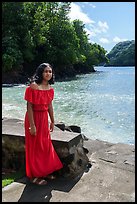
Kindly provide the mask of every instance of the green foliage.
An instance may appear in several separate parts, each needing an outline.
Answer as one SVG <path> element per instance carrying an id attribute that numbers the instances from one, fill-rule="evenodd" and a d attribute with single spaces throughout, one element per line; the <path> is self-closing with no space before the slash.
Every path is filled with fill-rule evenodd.
<path id="1" fill-rule="evenodd" d="M 77 71 L 83 73 L 88 72 L 93 70 L 93 65 L 97 65 L 102 62 L 106 62 L 107 61 L 107 57 L 105 56 L 106 52 L 101 46 L 95 43 L 96 44 L 92 44 L 88 42 L 88 36 L 84 29 L 85 27 L 85 26 L 82 21 L 78 20 L 74 20 L 73 23 L 73 25 L 75 29 L 76 34 L 79 40 L 79 45 L 77 51 L 78 55 L 78 60 L 75 67 Z"/>
<path id="2" fill-rule="evenodd" d="M 48 62 L 53 65 L 56 75 L 63 76 L 63 71 L 66 75 L 70 75 L 74 73 L 83 73 L 93 71 L 93 65 L 97 65 L 102 62 L 106 62 L 107 60 L 106 55 L 105 57 L 106 51 L 100 45 L 94 44 L 89 43 L 88 36 L 85 30 L 84 31 L 85 26 L 82 21 L 78 20 L 71 22 L 68 16 L 71 6 L 71 2 L 6 2 L 2 2 L 2 48 L 3 72 L 6 72 L 10 70 L 16 71 L 19 70 L 20 65 L 23 65 L 23 71 L 27 73 L 33 73 L 38 65 L 43 62 Z"/>
<path id="3" fill-rule="evenodd" d="M 2 188 L 14 182 L 15 181 L 16 181 L 24 176 L 25 174 L 23 169 L 18 170 L 20 171 L 8 173 L 2 175 Z"/>
<path id="4" fill-rule="evenodd" d="M 135 66 L 135 41 L 133 40 L 131 41 L 127 41 L 121 42 L 115 45 L 108 55 L 107 56 L 109 59 L 109 63 L 107 63 L 107 66 Z"/>
<path id="5" fill-rule="evenodd" d="M 18 39 L 10 37 L 6 37 L 4 38 L 3 39 L 2 45 L 3 51 L 2 49 L 3 53 L 2 58 L 3 65 L 2 67 L 4 71 L 8 71 L 12 70 L 13 67 L 16 67 L 17 70 L 19 66 L 23 61 L 22 53 L 21 52 L 18 45 L 17 40 Z"/>

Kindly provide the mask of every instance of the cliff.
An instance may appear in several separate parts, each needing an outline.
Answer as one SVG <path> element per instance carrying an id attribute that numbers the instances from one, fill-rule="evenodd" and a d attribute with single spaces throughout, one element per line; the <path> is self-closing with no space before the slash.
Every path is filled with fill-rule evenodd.
<path id="1" fill-rule="evenodd" d="M 107 54 L 107 56 L 109 60 L 109 62 L 104 65 L 107 66 L 135 66 L 135 41 L 133 40 L 131 41 L 126 41 L 120 42 L 113 47 L 111 51 Z"/>

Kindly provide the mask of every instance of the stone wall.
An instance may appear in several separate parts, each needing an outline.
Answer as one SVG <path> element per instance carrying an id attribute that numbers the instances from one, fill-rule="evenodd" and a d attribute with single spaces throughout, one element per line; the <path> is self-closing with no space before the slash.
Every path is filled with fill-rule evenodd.
<path id="1" fill-rule="evenodd" d="M 56 172 L 57 173 L 62 175 L 65 177 L 74 177 L 84 172 L 87 172 L 91 165 L 87 155 L 88 151 L 84 146 L 84 139 L 88 139 L 82 135 L 80 127 L 74 126 L 75 125 L 70 126 L 66 126 L 66 125 L 62 123 L 57 123 L 59 124 L 55 124 L 55 128 L 51 135 L 52 142 L 55 149 L 64 166 L 60 171 Z M 10 119 L 4 118 L 2 121 L 2 168 L 5 169 L 19 170 L 20 168 L 24 168 L 25 171 L 25 144 L 24 125 L 22 120 L 14 119 Z"/>

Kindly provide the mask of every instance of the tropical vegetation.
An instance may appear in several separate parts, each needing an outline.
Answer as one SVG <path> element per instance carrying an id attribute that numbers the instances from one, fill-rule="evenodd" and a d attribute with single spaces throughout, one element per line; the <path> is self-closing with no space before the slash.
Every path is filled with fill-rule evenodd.
<path id="1" fill-rule="evenodd" d="M 47 62 L 51 64 L 55 70 L 56 78 L 63 78 L 75 75 L 79 73 L 86 73 L 94 71 L 94 65 L 98 65 L 98 64 L 103 62 L 107 62 L 106 51 L 103 47 L 95 43 L 93 44 L 89 41 L 88 36 L 85 30 L 85 26 L 82 21 L 78 20 L 70 21 L 68 14 L 71 8 L 71 2 L 2 2 L 2 70 L 3 76 L 5 75 L 10 76 L 10 73 L 21 73 L 21 76 L 29 76 L 33 74 L 36 68 L 39 64 L 43 62 Z"/>

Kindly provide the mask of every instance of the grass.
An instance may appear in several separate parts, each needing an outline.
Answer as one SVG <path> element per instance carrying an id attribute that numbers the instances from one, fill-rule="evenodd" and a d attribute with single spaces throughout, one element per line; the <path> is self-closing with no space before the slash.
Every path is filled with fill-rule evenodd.
<path id="1" fill-rule="evenodd" d="M 20 171 L 10 173 L 6 173 L 3 175 L 2 176 L 2 188 L 10 184 L 15 181 L 16 181 L 24 176 L 25 174 L 23 170 L 18 170 Z"/>

